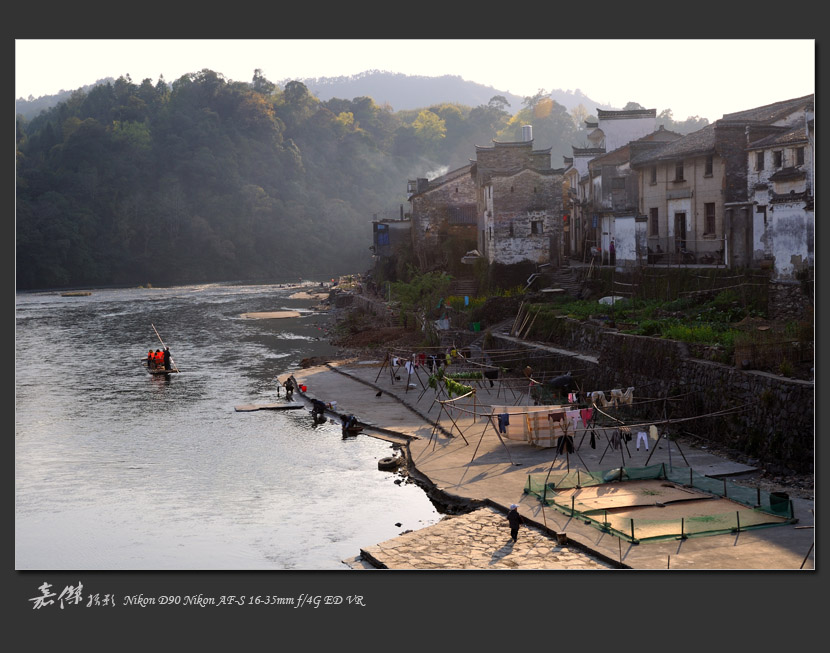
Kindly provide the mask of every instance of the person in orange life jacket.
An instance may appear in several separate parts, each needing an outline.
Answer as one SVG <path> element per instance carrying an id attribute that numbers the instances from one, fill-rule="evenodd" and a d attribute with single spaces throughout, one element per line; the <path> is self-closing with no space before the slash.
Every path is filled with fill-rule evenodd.
<path id="1" fill-rule="evenodd" d="M 163 354 L 161 350 L 157 349 L 154 354 L 154 359 L 155 367 L 159 368 L 163 367 L 164 360 L 163 359 Z"/>
<path id="2" fill-rule="evenodd" d="M 154 355 L 153 350 L 149 350 L 146 359 L 146 361 L 149 369 L 154 367 Z"/>

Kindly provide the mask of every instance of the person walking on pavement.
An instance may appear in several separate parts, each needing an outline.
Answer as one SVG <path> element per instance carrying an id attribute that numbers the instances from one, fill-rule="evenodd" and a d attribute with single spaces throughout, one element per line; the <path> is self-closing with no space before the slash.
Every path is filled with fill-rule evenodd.
<path id="1" fill-rule="evenodd" d="M 519 513 L 517 504 L 511 504 L 509 512 L 507 514 L 507 518 L 511 532 L 511 537 L 514 542 L 517 541 L 518 530 L 523 521 L 522 517 Z"/>

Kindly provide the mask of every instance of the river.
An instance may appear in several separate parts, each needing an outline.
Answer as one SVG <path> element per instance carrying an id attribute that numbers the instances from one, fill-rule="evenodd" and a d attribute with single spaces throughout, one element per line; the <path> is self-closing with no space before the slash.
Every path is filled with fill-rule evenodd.
<path id="1" fill-rule="evenodd" d="M 331 316 L 316 309 L 320 301 L 297 294 L 320 287 L 316 281 L 289 285 L 210 284 L 164 288 L 92 289 L 88 296 L 63 296 L 59 291 L 16 294 L 15 437 L 15 570 L 348 570 L 344 560 L 358 555 L 361 548 L 437 522 L 441 516 L 420 488 L 376 467 L 379 458 L 391 455 L 391 444 L 367 435 L 343 439 L 337 423 L 312 427 L 308 410 L 235 412 L 235 405 L 276 402 L 278 383 L 306 357 L 333 355 L 327 336 Z M 179 374 L 150 376 L 139 362 L 149 349 L 161 348 L 161 340 L 169 347 Z M 297 311 L 300 316 L 275 319 L 249 319 L 244 312 Z"/>

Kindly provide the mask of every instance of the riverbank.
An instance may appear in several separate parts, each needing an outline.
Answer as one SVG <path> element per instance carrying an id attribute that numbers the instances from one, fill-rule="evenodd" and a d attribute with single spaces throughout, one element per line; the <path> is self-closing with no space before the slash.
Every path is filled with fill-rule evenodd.
<path id="1" fill-rule="evenodd" d="M 746 569 L 814 569 L 814 500 L 792 496 L 795 523 L 706 536 L 635 543 L 618 538 L 542 504 L 524 491 L 529 475 L 580 468 L 588 470 L 603 469 L 621 464 L 615 458 L 622 455 L 626 467 L 648 464 L 687 465 L 706 477 L 739 481 L 758 473 L 758 469 L 721 457 L 682 439 L 652 451 L 615 451 L 612 463 L 601 446 L 594 449 L 583 443 L 569 456 L 556 456 L 556 450 L 500 438 L 482 417 L 505 398 L 508 387 L 477 387 L 475 403 L 448 413 L 420 376 L 413 384 L 394 378 L 381 356 L 340 359 L 293 372 L 298 382 L 307 387 L 304 398 L 338 403 L 332 417 L 353 413 L 366 426 L 363 434 L 387 440 L 406 461 L 407 476 L 420 482 L 430 496 L 462 513 L 490 507 L 504 514 L 511 503 L 517 503 L 527 525 L 545 536 L 548 556 L 555 556 L 560 543 L 613 567 L 637 569 L 692 569 L 723 570 Z M 400 552 L 408 543 L 403 537 L 386 543 L 367 543 L 363 552 L 382 566 L 395 565 L 391 558 L 383 559 L 383 550 Z M 503 563 L 508 531 L 498 532 L 489 557 L 478 555 L 492 569 Z M 454 569 L 460 559 L 445 552 L 439 559 L 432 553 L 425 568 Z M 444 537 L 459 556 L 471 547 L 469 540 Z M 537 568 L 538 560 L 515 557 L 516 568 Z"/>
<path id="2" fill-rule="evenodd" d="M 659 443 L 657 451 L 630 451 L 632 443 L 618 453 L 587 446 L 584 437 L 571 456 L 557 455 L 555 450 L 499 437 L 484 416 L 496 405 L 528 405 L 534 402 L 506 382 L 477 384 L 475 397 L 448 410 L 423 371 L 408 379 L 392 373 L 386 358 L 390 352 L 419 351 L 421 334 L 342 306 L 328 307 L 334 323 L 328 340 L 339 349 L 336 359 L 306 360 L 294 376 L 308 388 L 303 397 L 337 404 L 332 417 L 353 413 L 366 425 L 363 434 L 387 440 L 405 463 L 399 471 L 407 482 L 417 482 L 447 518 L 418 536 L 407 532 L 387 543 L 368 543 L 350 564 L 356 568 L 448 569 L 461 568 L 539 568 L 540 558 L 521 557 L 519 547 L 509 551 L 499 548 L 470 558 L 464 550 L 472 550 L 470 538 L 457 536 L 468 529 L 462 521 L 452 528 L 452 516 L 480 515 L 480 525 L 495 542 L 507 539 L 506 520 L 498 527 L 488 511 L 506 513 L 508 505 L 517 503 L 528 527 L 545 539 L 545 556 L 555 563 L 565 545 L 582 556 L 577 568 L 590 559 L 610 568 L 658 569 L 814 569 L 814 511 L 813 478 L 769 473 L 735 452 L 715 451 L 710 444 L 681 436 Z M 546 506 L 524 490 L 531 475 L 574 469 L 593 470 L 619 466 L 655 465 L 686 466 L 708 478 L 727 480 L 730 484 L 786 495 L 791 500 L 795 518 L 788 524 L 711 535 L 642 542 L 626 541 Z M 445 533 L 426 555 L 421 542 L 440 528 Z M 508 323 L 493 332 L 508 331 Z"/>

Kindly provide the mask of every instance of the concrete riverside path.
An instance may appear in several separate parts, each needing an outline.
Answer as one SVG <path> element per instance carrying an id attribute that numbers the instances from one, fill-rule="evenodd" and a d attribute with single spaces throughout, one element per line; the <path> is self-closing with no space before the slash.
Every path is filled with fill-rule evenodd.
<path id="1" fill-rule="evenodd" d="M 395 375 L 383 361 L 354 358 L 281 373 L 280 381 L 291 375 L 307 389 L 293 396 L 307 402 L 315 398 L 329 404 L 336 401 L 336 409 L 328 411 L 333 420 L 352 413 L 366 426 L 359 437 L 371 436 L 390 441 L 407 461 L 407 471 L 437 503 L 461 505 L 474 510 L 466 514 L 449 515 L 438 523 L 381 543 L 367 542 L 358 557 L 364 568 L 413 569 L 468 569 L 803 570 L 814 570 L 814 499 L 792 498 L 796 523 L 716 535 L 631 543 L 544 505 L 524 490 L 529 475 L 576 469 L 597 470 L 664 463 L 693 468 L 696 473 L 716 478 L 733 477 L 737 480 L 756 469 L 715 455 L 703 448 L 661 439 L 650 452 L 636 451 L 632 440 L 626 453 L 579 445 L 571 455 L 556 454 L 556 448 L 541 448 L 522 441 L 500 438 L 491 420 L 481 416 L 493 413 L 493 405 L 527 405 L 531 402 L 516 389 L 485 381 L 476 383 L 474 396 L 459 400 L 451 411 L 439 402 L 448 398 L 428 386 L 428 374 L 422 369 L 409 377 L 402 367 Z M 512 503 L 516 503 L 525 522 L 514 545 L 511 540 L 505 514 Z"/>

